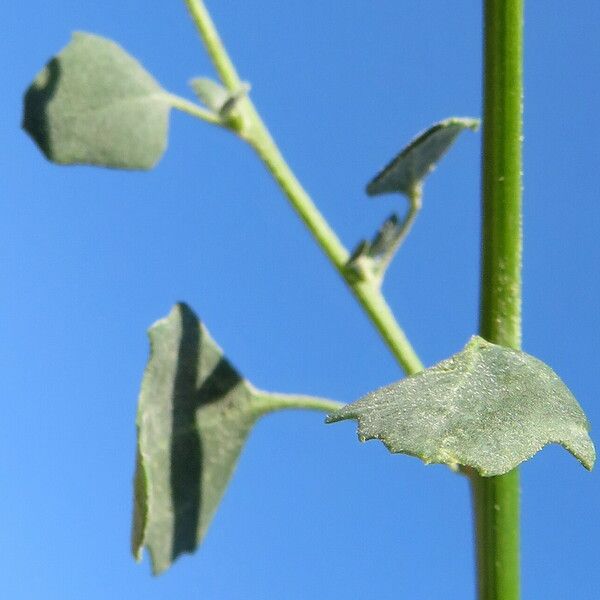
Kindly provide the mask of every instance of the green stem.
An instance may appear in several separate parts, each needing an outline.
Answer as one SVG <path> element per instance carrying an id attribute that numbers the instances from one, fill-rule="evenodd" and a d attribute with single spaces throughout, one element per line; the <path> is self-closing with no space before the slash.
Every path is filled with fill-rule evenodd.
<path id="1" fill-rule="evenodd" d="M 193 21 L 200 34 L 209 55 L 223 83 L 230 91 L 235 92 L 240 88 L 241 82 L 234 65 L 231 61 L 208 11 L 201 0 L 184 0 Z"/>
<path id="2" fill-rule="evenodd" d="M 522 152 L 522 0 L 485 0 L 485 53 L 482 188 L 483 204 L 482 274 L 480 326 L 481 335 L 490 341 L 516 349 L 520 349 L 521 331 L 521 262 L 522 228 L 521 224 Z"/>
<path id="3" fill-rule="evenodd" d="M 416 186 L 411 196 L 410 201 L 409 210 L 402 224 L 402 226 L 398 236 L 393 246 L 389 251 L 378 267 L 378 273 L 381 279 L 382 280 L 393 258 L 410 232 L 421 208 L 421 194 L 422 196 L 421 186 Z"/>
<path id="4" fill-rule="evenodd" d="M 273 411 L 285 409 L 298 409 L 311 410 L 328 413 L 332 413 L 344 406 L 344 403 L 317 397 L 303 395 L 281 394 L 265 392 L 257 392 L 255 405 L 258 414 L 263 415 Z"/>
<path id="5" fill-rule="evenodd" d="M 407 375 L 413 375 L 424 369 L 424 365 L 419 358 L 396 319 L 379 288 L 377 283 L 371 280 L 348 283 L 350 289 L 365 311 L 390 350 Z"/>
<path id="6" fill-rule="evenodd" d="M 293 208 L 309 230 L 319 245 L 339 272 L 343 274 L 349 257 L 349 253 L 315 205 L 294 174 L 284 159 L 262 120 L 252 105 L 245 112 L 249 122 L 245 136 L 247 140 L 261 159 L 290 202 Z"/>
<path id="7" fill-rule="evenodd" d="M 519 476 L 517 468 L 505 475 L 486 478 L 475 474 L 471 476 L 472 493 L 474 506 L 476 541 L 476 554 L 478 577 L 477 587 L 479 600 L 516 600 L 520 597 L 519 588 Z"/>
<path id="8" fill-rule="evenodd" d="M 489 341 L 516 349 L 520 348 L 521 328 L 521 203 L 522 83 L 523 0 L 484 0 L 484 97 L 482 183 L 482 262 L 480 320 L 480 334 Z M 517 600 L 519 596 L 519 473 L 515 470 L 503 476 L 487 478 L 472 476 L 478 570 L 478 600 Z"/>
<path id="9" fill-rule="evenodd" d="M 410 375 L 422 370 L 423 366 L 416 353 L 394 316 L 383 296 L 376 281 L 372 280 L 357 280 L 351 276 L 347 268 L 349 253 L 316 207 L 287 164 L 254 107 L 250 105 L 247 112 L 249 123 L 246 135 L 248 140 L 283 191 L 292 206 L 343 279 L 367 314 L 385 342 L 406 373 Z"/>
<path id="10" fill-rule="evenodd" d="M 164 93 L 164 95 L 171 106 L 183 112 L 212 124 L 224 126 L 224 124 L 221 118 L 213 112 L 209 111 L 186 99 L 174 94 L 168 93 Z"/>
<path id="11" fill-rule="evenodd" d="M 352 276 L 347 267 L 349 253 L 317 208 L 289 167 L 249 98 L 242 98 L 238 110 L 242 121 L 238 131 L 239 135 L 251 145 L 263 162 L 288 199 L 293 208 L 312 234 L 318 244 L 347 284 L 400 364 L 407 374 L 413 374 L 421 370 L 423 366 L 403 331 L 395 319 L 375 281 L 361 281 Z M 221 41 L 207 10 L 201 0 L 184 0 L 200 34 L 209 54 L 224 84 L 232 91 L 239 89 L 241 83 L 238 75 Z"/>
<path id="12" fill-rule="evenodd" d="M 352 278 L 347 268 L 349 254 L 327 222 L 318 210 L 285 161 L 256 111 L 252 108 L 252 123 L 249 129 L 248 140 L 281 188 L 297 213 L 350 289 L 371 320 L 385 342 L 406 373 L 410 375 L 422 370 L 423 366 L 412 346 L 394 316 L 380 290 L 376 281 L 370 279 L 362 281 Z"/>

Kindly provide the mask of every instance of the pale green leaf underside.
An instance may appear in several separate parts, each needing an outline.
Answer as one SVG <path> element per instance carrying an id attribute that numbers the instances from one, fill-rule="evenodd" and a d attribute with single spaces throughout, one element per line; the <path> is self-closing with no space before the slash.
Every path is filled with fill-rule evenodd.
<path id="1" fill-rule="evenodd" d="M 218 114 L 222 108 L 231 96 L 230 92 L 219 83 L 209 78 L 195 78 L 190 81 L 190 84 L 195 93 L 205 106 Z"/>
<path id="2" fill-rule="evenodd" d="M 177 304 L 168 316 L 154 324 L 149 331 L 151 351 L 141 386 L 137 419 L 138 440 L 134 496 L 134 513 L 131 550 L 139 561 L 145 546 L 150 551 L 154 573 L 162 573 L 180 554 L 193 552 L 201 542 L 222 497 L 249 432 L 258 418 L 273 411 L 298 408 L 322 411 L 333 411 L 340 403 L 316 397 L 269 393 L 256 389 L 233 368 L 192 310 L 184 304 Z"/>
<path id="3" fill-rule="evenodd" d="M 166 149 L 170 106 L 168 97 L 157 82 L 138 62 L 115 43 L 102 37 L 85 33 L 75 33 L 67 46 L 45 66 L 25 93 L 23 126 L 49 160 L 61 164 L 88 164 L 127 169 L 150 169 L 156 164 Z"/>
<path id="4" fill-rule="evenodd" d="M 194 551 L 204 535 L 227 485 L 247 436 L 260 413 L 253 404 L 255 392 L 250 384 L 242 378 L 224 357 L 204 326 L 187 305 L 177 304 L 166 319 L 158 321 L 150 330 L 151 354 L 142 383 L 137 420 L 138 436 L 138 455 L 135 490 L 135 508 L 132 550 L 139 560 L 144 546 L 150 550 L 155 574 L 164 571 L 180 554 Z"/>
<path id="5" fill-rule="evenodd" d="M 475 336 L 463 351 L 431 368 L 374 392 L 330 415 L 327 422 L 357 419 L 359 440 L 380 439 L 392 453 L 403 453 L 421 458 L 424 462 L 470 467 L 485 477 L 504 474 L 531 457 L 546 444 L 559 443 L 574 455 L 587 469 L 591 469 L 595 460 L 595 450 L 588 433 L 589 427 L 586 417 L 573 395 L 555 373 L 546 365 L 532 356 L 490 343 Z"/>
<path id="6" fill-rule="evenodd" d="M 479 127 L 479 120 L 468 118 L 449 118 L 434 125 L 420 134 L 393 159 L 367 186 L 367 193 L 372 196 L 389 193 L 402 193 L 410 197 L 428 174 L 435 168 L 436 164 L 443 156 L 454 142 L 460 132 L 467 128 L 475 130 Z"/>
<path id="7" fill-rule="evenodd" d="M 222 118 L 227 119 L 235 109 L 238 103 L 250 90 L 250 86 L 247 82 L 242 82 L 238 89 L 232 93 L 220 84 L 209 78 L 195 78 L 190 81 L 190 84 L 195 93 L 205 106 Z"/>

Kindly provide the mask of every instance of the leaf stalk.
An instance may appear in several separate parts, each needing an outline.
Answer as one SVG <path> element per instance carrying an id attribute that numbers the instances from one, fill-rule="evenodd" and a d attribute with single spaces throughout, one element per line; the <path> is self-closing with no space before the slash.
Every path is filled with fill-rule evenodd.
<path id="1" fill-rule="evenodd" d="M 377 273 L 380 280 L 380 285 L 382 284 L 385 274 L 397 252 L 410 232 L 421 208 L 422 204 L 422 186 L 418 185 L 414 189 L 409 198 L 409 209 L 403 221 L 393 245 L 382 259 L 377 269 Z"/>
<path id="2" fill-rule="evenodd" d="M 263 415 L 275 411 L 287 409 L 299 409 L 310 410 L 327 413 L 331 413 L 336 411 L 343 407 L 344 403 L 323 398 L 305 395 L 285 394 L 257 391 L 255 402 L 256 410 L 259 415 Z"/>
<path id="3" fill-rule="evenodd" d="M 223 120 L 219 115 L 175 94 L 165 92 L 164 96 L 172 107 L 197 118 L 212 124 L 224 126 L 225 124 Z"/>

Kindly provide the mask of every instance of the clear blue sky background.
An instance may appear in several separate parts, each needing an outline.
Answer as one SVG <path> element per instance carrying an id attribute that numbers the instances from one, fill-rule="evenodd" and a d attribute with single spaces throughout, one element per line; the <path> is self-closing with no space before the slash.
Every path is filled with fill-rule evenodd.
<path id="1" fill-rule="evenodd" d="M 136 397 L 148 350 L 145 329 L 181 299 L 191 303 L 236 366 L 258 387 L 279 391 L 312 393 L 348 401 L 401 377 L 396 364 L 251 152 L 232 136 L 180 114 L 173 114 L 169 150 L 155 171 L 144 174 L 52 166 L 20 129 L 22 92 L 47 59 L 66 44 L 73 29 L 95 32 L 116 39 L 171 90 L 186 95 L 188 78 L 213 73 L 181 1 L 11 2 L 3 10 L 0 63 L 5 82 L 0 100 L 0 334 L 2 419 L 0 427 L 0 598 L 56 600 L 201 598 L 211 600 L 338 598 L 418 599 L 474 597 L 472 537 L 468 483 L 440 466 L 425 467 L 414 458 L 389 455 L 379 443 L 358 444 L 353 422 L 326 427 L 320 414 L 287 413 L 268 417 L 255 429 L 202 549 L 159 578 L 150 576 L 148 561 L 136 566 L 129 553 Z M 208 3 L 243 77 L 253 83 L 252 95 L 291 164 L 348 246 L 371 234 L 391 211 L 405 209 L 401 198 L 366 199 L 364 183 L 418 131 L 447 115 L 480 115 L 481 13 L 479 1 L 391 0 L 213 2 Z M 526 13 L 524 348 L 552 365 L 574 391 L 596 428 L 600 428 L 599 339 L 599 281 L 598 122 L 600 3 L 529 0 Z M 384 290 L 428 366 L 460 349 L 477 327 L 480 134 L 465 133 L 426 185 L 423 212 L 389 274 Z M 552 445 L 522 467 L 524 598 L 597 599 L 600 580 L 598 565 L 600 481 L 560 448 Z"/>

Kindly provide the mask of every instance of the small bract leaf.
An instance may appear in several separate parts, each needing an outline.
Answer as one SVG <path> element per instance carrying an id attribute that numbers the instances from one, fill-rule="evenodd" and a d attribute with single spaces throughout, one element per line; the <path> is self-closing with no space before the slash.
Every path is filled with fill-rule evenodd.
<path id="1" fill-rule="evenodd" d="M 389 256 L 394 250 L 403 231 L 403 226 L 396 214 L 392 214 L 382 225 L 371 241 L 363 240 L 359 243 L 352 253 L 347 264 L 348 274 L 361 280 L 365 280 L 371 277 L 377 277 L 379 264 Z"/>
<path id="2" fill-rule="evenodd" d="M 164 571 L 180 554 L 194 551 L 203 538 L 236 464 L 240 452 L 250 430 L 261 412 L 253 402 L 257 393 L 237 372 L 226 359 L 196 315 L 185 304 L 177 304 L 166 319 L 158 321 L 150 330 L 151 354 L 142 383 L 137 420 L 138 446 L 135 485 L 135 503 L 132 548 L 134 554 L 139 560 L 144 546 L 149 549 L 155 574 Z"/>
<path id="3" fill-rule="evenodd" d="M 251 88 L 250 84 L 246 82 L 242 82 L 239 87 L 236 91 L 231 93 L 229 97 L 226 101 L 221 107 L 219 111 L 220 115 L 224 118 L 228 118 L 232 116 L 239 104 L 241 99 L 247 95 Z"/>
<path id="4" fill-rule="evenodd" d="M 206 107 L 218 113 L 230 97 L 229 91 L 219 83 L 209 78 L 195 78 L 190 81 L 190 85 L 200 100 L 204 103 Z"/>
<path id="5" fill-rule="evenodd" d="M 479 125 L 479 120 L 470 118 L 449 118 L 434 125 L 420 134 L 389 163 L 367 186 L 366 191 L 370 196 L 389 193 L 401 193 L 411 197 L 421 184 L 426 175 L 433 170 L 436 164 L 448 150 L 460 133 L 466 128 L 476 130 Z"/>
<path id="6" fill-rule="evenodd" d="M 588 434 L 589 425 L 581 408 L 569 390 L 551 368 L 530 355 L 490 343 L 475 336 L 463 351 L 431 368 L 374 392 L 330 415 L 327 422 L 357 419 L 359 440 L 380 439 L 392 453 L 403 453 L 421 458 L 424 462 L 470 467 L 485 477 L 504 474 L 532 456 L 548 443 L 558 443 L 572 453 L 587 469 L 591 469 L 595 460 L 595 448 Z"/>
<path id="7" fill-rule="evenodd" d="M 402 233 L 402 226 L 397 215 L 393 213 L 382 225 L 374 237 L 370 245 L 368 252 L 372 258 L 378 258 L 383 257 L 389 253 L 396 243 L 399 235 Z"/>
<path id="8" fill-rule="evenodd" d="M 26 92 L 24 103 L 23 127 L 29 133 L 48 159 L 59 164 L 88 164 L 127 169 L 151 169 L 160 158 L 166 149 L 170 104 L 167 95 L 157 82 L 138 62 L 115 43 L 102 37 L 85 33 L 75 33 L 70 43 L 46 65 Z"/>
<path id="9" fill-rule="evenodd" d="M 243 81 L 235 92 L 231 92 L 214 80 L 207 78 L 196 78 L 190 81 L 191 86 L 198 97 L 205 105 L 205 106 L 225 119 L 230 117 L 241 99 L 250 91 L 251 85 Z"/>

